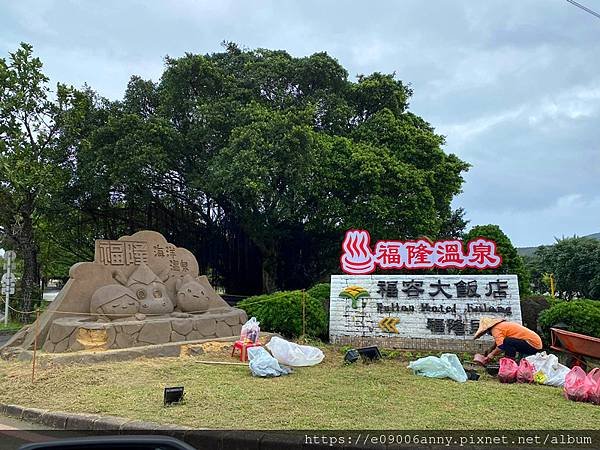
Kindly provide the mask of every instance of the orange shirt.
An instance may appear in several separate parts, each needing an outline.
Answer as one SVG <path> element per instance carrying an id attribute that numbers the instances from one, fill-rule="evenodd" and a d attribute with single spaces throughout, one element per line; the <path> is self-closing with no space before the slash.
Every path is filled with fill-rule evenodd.
<path id="1" fill-rule="evenodd" d="M 497 347 L 503 344 L 505 338 L 511 338 L 526 340 L 530 345 L 536 349 L 541 349 L 543 345 L 539 335 L 531 330 L 517 323 L 504 321 L 506 322 L 501 322 L 491 328 L 491 333 L 495 340 Z"/>

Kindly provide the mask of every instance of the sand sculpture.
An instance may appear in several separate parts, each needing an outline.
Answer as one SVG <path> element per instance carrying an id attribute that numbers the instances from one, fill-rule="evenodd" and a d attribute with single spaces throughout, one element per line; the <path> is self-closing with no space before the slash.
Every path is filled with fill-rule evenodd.
<path id="1" fill-rule="evenodd" d="M 168 243 L 161 234 L 153 231 L 142 231 L 115 241 L 101 240 L 96 241 L 94 262 L 77 263 L 71 268 L 69 281 L 36 323 L 20 331 L 0 350 L 4 356 L 32 348 L 34 343 L 47 352 L 67 352 L 83 350 L 107 350 L 240 335 L 241 326 L 247 319 L 246 312 L 230 306 L 216 293 L 205 276 L 199 276 L 197 261 L 191 252 Z"/>

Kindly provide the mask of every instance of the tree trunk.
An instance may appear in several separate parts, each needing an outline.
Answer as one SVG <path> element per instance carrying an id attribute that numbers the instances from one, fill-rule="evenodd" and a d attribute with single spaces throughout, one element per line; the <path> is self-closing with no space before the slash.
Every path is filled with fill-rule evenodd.
<path id="1" fill-rule="evenodd" d="M 24 266 L 22 282 L 22 295 L 21 310 L 26 311 L 32 311 L 36 305 L 40 297 L 40 270 L 38 258 L 38 248 L 34 237 L 33 222 L 30 214 L 24 214 L 22 226 L 20 231 L 19 248 L 24 262 Z M 20 316 L 21 322 L 25 323 L 31 318 L 29 314 L 22 313 Z"/>
<path id="2" fill-rule="evenodd" d="M 267 250 L 262 252 L 262 270 L 263 292 L 266 293 L 272 293 L 276 291 L 278 287 L 278 275 L 278 260 L 277 253 L 272 247 Z"/>

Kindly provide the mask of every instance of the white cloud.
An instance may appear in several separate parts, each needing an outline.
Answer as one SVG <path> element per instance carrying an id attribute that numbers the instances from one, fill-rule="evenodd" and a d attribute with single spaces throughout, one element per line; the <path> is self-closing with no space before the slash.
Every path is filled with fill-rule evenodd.
<path id="1" fill-rule="evenodd" d="M 581 194 L 570 194 L 559 197 L 557 200 L 554 208 L 558 210 L 562 210 L 565 208 L 580 207 L 585 206 L 586 202 Z"/>
<path id="2" fill-rule="evenodd" d="M 503 230 L 511 239 L 513 245 L 520 247 L 552 244 L 556 238 L 566 237 L 575 235 L 582 236 L 598 232 L 600 228 L 597 215 L 600 210 L 600 196 L 586 198 L 579 194 L 573 194 L 559 198 L 549 207 L 538 209 L 499 211 L 481 210 L 473 208 L 466 212 L 471 221 L 471 225 L 494 223 L 499 224 Z"/>
<path id="3" fill-rule="evenodd" d="M 437 128 L 439 132 L 447 136 L 449 145 L 459 147 L 463 145 L 468 141 L 478 138 L 482 134 L 507 121 L 513 120 L 522 115 L 525 108 L 523 105 L 513 110 L 509 110 L 486 116 L 476 118 L 466 122 L 448 125 L 438 125 Z"/>
<path id="4" fill-rule="evenodd" d="M 593 117 L 600 113 L 600 85 L 596 82 L 586 85 L 576 86 L 557 93 L 535 100 L 527 100 L 512 109 L 496 112 L 492 114 L 477 117 L 460 123 L 438 124 L 437 129 L 446 136 L 450 145 L 459 147 L 470 141 L 483 138 L 482 134 L 489 132 L 495 128 L 510 122 L 526 121 L 532 129 L 551 130 L 558 126 L 564 126 L 566 122 Z"/>
<path id="5" fill-rule="evenodd" d="M 34 7 L 26 2 L 14 1 L 16 2 L 5 2 L 3 6 L 8 8 L 12 13 L 12 17 L 15 17 L 19 25 L 31 33 L 40 34 L 44 34 L 50 36 L 58 36 L 60 32 L 47 21 L 48 11 L 58 8 L 55 1 L 51 0 L 42 2 L 36 2 Z"/>
<path id="6" fill-rule="evenodd" d="M 600 110 L 600 85 L 597 83 L 593 83 L 585 86 L 577 86 L 553 96 L 547 96 L 542 99 L 539 105 L 530 112 L 528 120 L 531 125 L 542 124 L 547 121 L 556 122 L 566 120 L 576 120 L 595 116 Z"/>

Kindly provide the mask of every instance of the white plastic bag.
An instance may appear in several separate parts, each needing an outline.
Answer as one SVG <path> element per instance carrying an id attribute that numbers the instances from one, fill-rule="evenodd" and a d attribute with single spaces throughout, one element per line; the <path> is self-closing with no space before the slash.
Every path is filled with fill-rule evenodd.
<path id="1" fill-rule="evenodd" d="M 539 380 L 542 384 L 560 387 L 564 385 L 566 375 L 570 370 L 569 368 L 559 363 L 558 358 L 553 354 L 546 354 L 546 352 L 541 352 L 524 358 L 535 367 L 534 380 Z"/>
<path id="2" fill-rule="evenodd" d="M 312 366 L 318 364 L 323 360 L 324 356 L 323 352 L 319 349 L 315 347 L 303 345 L 299 345 L 285 340 L 274 335 L 266 346 L 275 358 L 281 363 L 290 366 Z"/>
<path id="3" fill-rule="evenodd" d="M 253 376 L 266 377 L 275 377 L 291 373 L 291 369 L 285 367 L 281 367 L 276 359 L 272 356 L 262 347 L 252 347 L 248 349 L 249 366 Z"/>
<path id="4" fill-rule="evenodd" d="M 255 317 L 251 317 L 242 327 L 241 331 L 240 340 L 243 341 L 249 341 L 253 343 L 257 343 L 260 331 L 259 323 Z"/>
<path id="5" fill-rule="evenodd" d="M 467 381 L 467 375 L 457 355 L 444 353 L 439 357 L 431 356 L 425 357 L 409 363 L 408 368 L 412 369 L 415 374 L 428 377 L 439 378 L 450 378 L 461 383 Z"/>

